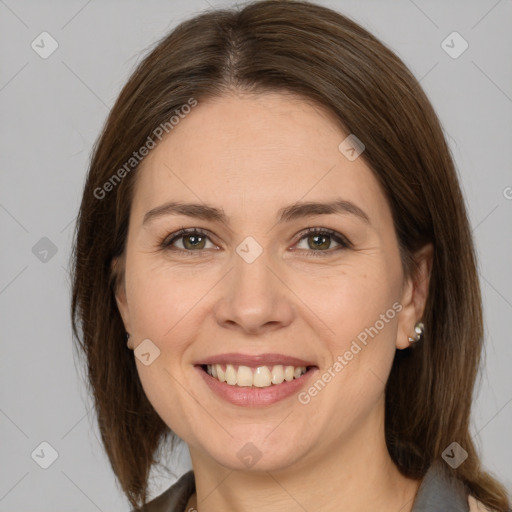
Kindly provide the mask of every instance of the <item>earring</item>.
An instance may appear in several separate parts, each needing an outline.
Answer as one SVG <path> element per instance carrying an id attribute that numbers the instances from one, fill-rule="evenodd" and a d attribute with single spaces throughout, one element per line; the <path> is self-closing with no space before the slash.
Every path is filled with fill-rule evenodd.
<path id="1" fill-rule="evenodd" d="M 128 348 L 132 348 L 130 346 L 130 340 L 129 342 L 130 336 L 131 335 L 127 332 L 126 331 L 127 346 Z"/>
<path id="2" fill-rule="evenodd" d="M 408 338 L 409 344 L 413 344 L 419 341 L 422 337 L 424 333 L 424 324 L 421 322 L 417 322 L 414 329 L 415 333 L 415 335 L 413 338 L 411 337 Z"/>

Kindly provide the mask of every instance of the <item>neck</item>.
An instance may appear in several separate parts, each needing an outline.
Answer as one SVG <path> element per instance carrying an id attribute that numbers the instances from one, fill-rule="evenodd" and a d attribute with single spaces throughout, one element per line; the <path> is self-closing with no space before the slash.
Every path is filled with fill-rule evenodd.
<path id="1" fill-rule="evenodd" d="M 410 512 L 421 481 L 406 478 L 400 473 L 390 457 L 385 442 L 383 421 L 377 431 L 374 423 L 368 422 L 367 427 L 359 428 L 347 438 L 340 439 L 325 452 L 311 455 L 291 467 L 274 471 L 249 471 L 231 470 L 220 465 L 202 453 L 190 448 L 196 486 L 196 492 L 189 501 L 185 510 L 194 509 L 200 512 L 212 512 L 223 510 L 274 512 L 285 510 L 300 510 L 329 512 L 339 511 L 341 506 L 344 512 L 361 512 L 369 510 L 378 510 L 382 512 Z"/>

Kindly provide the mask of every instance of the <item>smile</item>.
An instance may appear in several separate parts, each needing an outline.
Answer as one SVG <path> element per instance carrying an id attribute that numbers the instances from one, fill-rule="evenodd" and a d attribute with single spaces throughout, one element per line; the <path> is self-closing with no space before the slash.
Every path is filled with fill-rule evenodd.
<path id="1" fill-rule="evenodd" d="M 223 364 L 209 364 L 202 367 L 208 374 L 214 378 L 231 386 L 263 388 L 281 384 L 285 381 L 288 382 L 299 378 L 307 372 L 307 367 L 303 366 L 279 365 L 251 367 L 243 365 Z"/>
<path id="2" fill-rule="evenodd" d="M 271 405 L 296 395 L 302 390 L 308 386 L 318 371 L 318 366 L 299 367 L 280 365 L 250 367 L 225 364 L 226 365 L 213 364 L 211 365 L 196 365 L 195 369 L 210 392 L 222 400 L 237 406 L 248 407 L 259 407 Z M 226 382 L 226 373 L 230 383 Z M 221 376 L 224 380 L 220 380 Z"/>

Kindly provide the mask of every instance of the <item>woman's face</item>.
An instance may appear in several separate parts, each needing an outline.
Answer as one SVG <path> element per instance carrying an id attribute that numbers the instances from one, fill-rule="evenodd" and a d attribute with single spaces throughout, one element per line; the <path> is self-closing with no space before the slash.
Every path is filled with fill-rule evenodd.
<path id="1" fill-rule="evenodd" d="M 125 258 L 125 280 L 116 297 L 134 348 L 138 373 L 148 398 L 167 425 L 188 443 L 192 453 L 230 468 L 276 470 L 308 463 L 340 449 L 358 433 L 382 435 L 384 389 L 396 348 L 404 348 L 423 307 L 403 274 L 390 208 L 372 172 L 351 147 L 346 135 L 328 114 L 299 98 L 277 93 L 257 95 L 231 95 L 199 103 L 145 159 L 138 173 L 132 206 Z M 215 360 L 228 375 L 231 385 L 207 374 L 201 365 Z M 171 236 L 183 228 L 200 232 L 175 237 Z M 311 203 L 336 204 L 329 214 L 326 206 L 303 206 Z M 179 203 L 181 210 L 171 209 L 171 203 Z M 303 365 L 309 370 L 298 378 Z"/>

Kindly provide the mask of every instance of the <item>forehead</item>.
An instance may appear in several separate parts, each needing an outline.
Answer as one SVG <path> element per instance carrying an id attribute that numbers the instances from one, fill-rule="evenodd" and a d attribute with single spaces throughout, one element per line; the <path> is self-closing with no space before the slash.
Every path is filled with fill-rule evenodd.
<path id="1" fill-rule="evenodd" d="M 341 124 L 324 109 L 298 97 L 279 93 L 268 93 L 256 95 L 229 95 L 201 102 L 151 151 L 139 168 L 132 211 L 143 215 L 145 211 L 172 200 L 202 202 L 220 205 L 229 216 L 244 212 L 253 214 L 267 208 L 275 210 L 284 205 L 301 200 L 316 201 L 341 197 L 357 204 L 378 222 L 385 213 L 389 214 L 387 202 L 373 173 L 361 158 L 351 161 L 340 151 L 339 144 L 349 135 L 343 132 Z"/>

